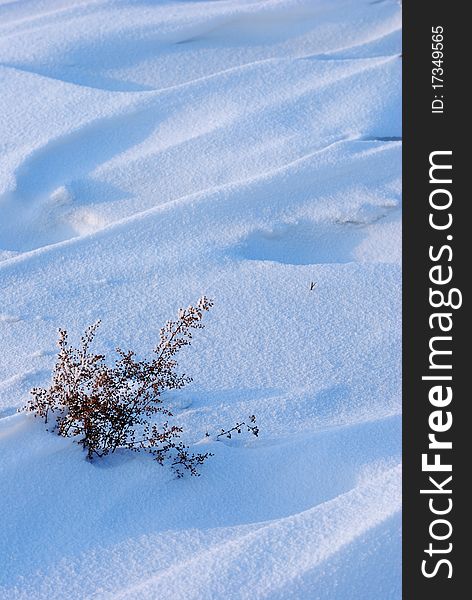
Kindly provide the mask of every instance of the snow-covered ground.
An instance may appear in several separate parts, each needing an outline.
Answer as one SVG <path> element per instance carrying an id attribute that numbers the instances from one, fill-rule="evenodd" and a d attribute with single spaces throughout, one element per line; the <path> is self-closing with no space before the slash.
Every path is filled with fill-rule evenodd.
<path id="1" fill-rule="evenodd" d="M 400 593 L 401 424 L 400 383 L 401 111 L 400 5 L 394 0 L 222 0 L 218 1 L 116 0 L 0 0 L 0 598 L 7 600 L 216 599 L 399 600 Z M 147 355 L 156 343 L 161 324 L 204 293 L 216 302 L 179 364 L 195 381 L 169 399 L 190 443 L 216 454 L 201 467 L 202 477 L 178 479 L 146 456 L 122 453 L 90 465 L 78 445 L 47 432 L 39 421 L 15 411 L 25 403 L 30 387 L 47 384 L 54 359 L 57 327 L 65 326 L 76 339 L 97 317 L 103 320 L 95 348 L 110 352 L 118 345 Z M 253 413 L 257 415 L 261 436 L 202 443 L 206 430 L 215 431 Z"/>

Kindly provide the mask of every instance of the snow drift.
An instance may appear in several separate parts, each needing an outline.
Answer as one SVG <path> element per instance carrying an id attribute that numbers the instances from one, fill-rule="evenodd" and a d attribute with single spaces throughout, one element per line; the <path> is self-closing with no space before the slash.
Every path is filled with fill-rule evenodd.
<path id="1" fill-rule="evenodd" d="M 250 598 L 330 600 L 400 599 L 400 317 L 401 175 L 400 6 L 391 0 L 222 0 L 218 1 L 40 0 L 2 2 L 0 6 L 0 94 L 2 103 L 0 177 L 0 597 L 7 599 L 195 599 Z M 122 453 L 90 465 L 76 444 L 47 433 L 38 421 L 15 411 L 25 403 L 30 387 L 47 384 L 54 361 L 56 330 L 61 325 L 77 336 L 98 317 L 104 322 L 95 347 L 109 353 L 116 345 L 147 354 L 155 344 L 161 323 L 204 293 L 216 301 L 205 327 L 182 356 L 181 368 L 194 377 L 193 385 L 168 398 L 179 421 L 190 434 L 187 442 L 216 453 L 202 468 L 202 477 L 177 480 L 147 457 Z M 205 431 L 230 424 L 254 412 L 261 429 L 261 438 L 203 442 Z"/>

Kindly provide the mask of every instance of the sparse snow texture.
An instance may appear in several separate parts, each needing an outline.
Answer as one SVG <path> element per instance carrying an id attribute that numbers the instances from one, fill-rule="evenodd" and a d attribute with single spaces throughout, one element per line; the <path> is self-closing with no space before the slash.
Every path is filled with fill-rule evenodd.
<path id="1" fill-rule="evenodd" d="M 400 600 L 401 419 L 400 388 L 401 106 L 400 5 L 393 0 L 231 0 L 209 1 L 95 0 L 0 0 L 0 598 L 7 600 L 181 600 Z M 31 386 L 47 384 L 54 359 L 57 327 L 64 326 L 74 338 L 99 317 L 103 322 L 95 348 L 110 353 L 117 345 L 149 354 L 165 320 L 203 294 L 215 299 L 215 307 L 179 362 L 195 382 L 168 399 L 190 445 L 216 453 L 201 469 L 202 477 L 178 480 L 148 457 L 121 453 L 90 465 L 77 445 L 46 432 L 40 422 L 15 410 L 24 404 Z M 256 413 L 261 437 L 205 442 L 205 431 L 215 431 Z"/>

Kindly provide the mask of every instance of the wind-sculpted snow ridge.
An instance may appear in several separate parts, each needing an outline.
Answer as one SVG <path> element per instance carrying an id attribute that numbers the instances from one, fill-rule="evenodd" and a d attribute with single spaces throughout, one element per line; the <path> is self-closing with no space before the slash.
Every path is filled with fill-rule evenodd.
<path id="1" fill-rule="evenodd" d="M 19 516 L 47 471 L 49 492 L 37 499 L 36 508 L 43 518 L 35 524 L 34 538 L 26 536 L 11 547 L 6 566 L 18 576 L 32 574 L 17 590 L 7 585 L 0 589 L 7 598 L 28 598 L 36 593 L 46 598 L 85 597 L 94 590 L 99 598 L 156 598 L 185 598 L 224 597 L 224 591 L 233 598 L 282 597 L 313 581 L 337 592 L 332 597 L 344 597 L 333 581 L 323 581 L 323 575 L 334 563 L 343 576 L 353 565 L 338 565 L 337 556 L 351 545 L 362 548 L 365 539 L 373 536 L 374 546 L 384 540 L 396 544 L 388 559 L 398 559 L 397 522 L 391 519 L 400 508 L 400 471 L 391 455 L 398 450 L 399 418 L 393 418 L 316 432 L 260 448 L 208 443 L 217 455 L 201 479 L 183 482 L 174 480 L 146 460 L 124 456 L 92 469 L 68 442 L 53 437 L 45 438 L 41 427 L 22 416 L 6 418 L 0 432 L 0 446 L 9 463 L 8 472 L 19 472 L 12 486 L 25 493 L 1 535 L 8 538 L 11 532 L 26 529 Z M 367 578 L 380 567 L 376 556 L 372 565 L 366 564 Z M 57 544 L 46 557 L 39 551 L 53 539 Z M 87 505 L 87 519 L 78 521 L 76 515 Z M 54 519 L 61 523 L 60 531 L 52 531 L 51 524 Z M 24 555 L 23 564 L 16 564 L 15 555 Z M 13 448 L 12 438 L 22 446 Z M 20 469 L 26 462 L 29 472 Z M 390 581 L 384 572 L 384 585 Z M 328 459 L 331 469 L 324 468 Z M 93 496 L 93 505 L 86 499 Z M 227 509 L 231 498 L 232 510 Z"/>
<path id="2" fill-rule="evenodd" d="M 400 5 L 394 0 L 224 0 L 218 1 L 28 0 L 0 3 L 0 387 L 0 543 L 0 599 L 191 599 L 400 600 L 400 488 L 401 84 Z M 30 387 L 47 384 L 54 361 L 56 329 L 65 326 L 74 338 L 98 318 L 103 321 L 96 348 L 110 354 L 117 345 L 148 355 L 164 321 L 204 293 L 216 301 L 205 327 L 182 355 L 181 368 L 194 378 L 192 385 L 167 399 L 191 446 L 207 448 L 216 455 L 204 464 L 201 478 L 178 480 L 147 458 L 122 453 L 90 466 L 77 445 L 46 432 L 40 423 L 14 411 L 25 403 Z M 260 438 L 209 441 L 204 434 L 245 418 L 256 413 Z"/>

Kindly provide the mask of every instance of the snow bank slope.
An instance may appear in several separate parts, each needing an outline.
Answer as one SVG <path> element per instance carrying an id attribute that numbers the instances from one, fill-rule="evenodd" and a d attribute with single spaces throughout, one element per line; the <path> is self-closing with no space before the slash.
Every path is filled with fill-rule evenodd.
<path id="1" fill-rule="evenodd" d="M 223 0 L 216 2 L 157 2 L 122 0 L 35 0 L 0 3 L 0 147 L 0 484 L 1 598 L 142 598 L 400 599 L 400 249 L 401 231 L 400 10 L 397 3 L 344 0 Z M 209 431 L 256 413 L 262 437 L 207 443 L 216 456 L 203 466 L 201 479 L 173 480 L 171 474 L 144 457 L 121 455 L 94 466 L 85 462 L 78 446 L 46 433 L 39 423 L 16 413 L 33 385 L 46 384 L 54 360 L 56 328 L 65 325 L 74 336 L 99 317 L 104 322 L 96 346 L 110 353 L 116 345 L 150 352 L 162 322 L 204 293 L 216 300 L 205 327 L 182 357 L 182 367 L 194 376 L 194 383 L 170 400 L 193 445 Z"/>

